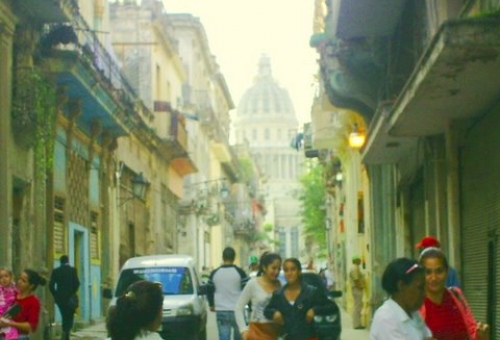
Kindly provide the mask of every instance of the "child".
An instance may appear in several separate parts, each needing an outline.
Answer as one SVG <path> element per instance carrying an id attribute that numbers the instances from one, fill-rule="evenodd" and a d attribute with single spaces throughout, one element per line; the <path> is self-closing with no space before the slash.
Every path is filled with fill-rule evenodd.
<path id="1" fill-rule="evenodd" d="M 4 313 L 15 303 L 17 292 L 15 285 L 13 282 L 13 275 L 11 271 L 5 268 L 0 268 L 0 317 L 3 317 Z M 4 336 L 6 340 L 13 339 L 17 339 L 19 334 L 17 329 L 13 327 L 5 327 L 0 329 L 0 336 Z"/>

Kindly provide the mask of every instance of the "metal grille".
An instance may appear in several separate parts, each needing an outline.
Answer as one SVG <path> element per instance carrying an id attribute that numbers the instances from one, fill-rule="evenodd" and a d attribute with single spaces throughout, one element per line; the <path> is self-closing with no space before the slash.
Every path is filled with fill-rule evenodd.
<path id="1" fill-rule="evenodd" d="M 97 260 L 100 258 L 99 247 L 99 231 L 98 214 L 94 212 L 91 212 L 91 223 L 90 242 L 90 246 L 91 258 Z"/>
<path id="2" fill-rule="evenodd" d="M 89 177 L 86 168 L 86 161 L 75 153 L 71 153 L 69 158 L 68 167 L 68 172 L 67 176 L 68 180 L 68 193 L 69 215 L 70 220 L 84 226 L 88 226 L 89 212 Z"/>
<path id="3" fill-rule="evenodd" d="M 56 196 L 54 200 L 54 225 L 53 229 L 54 245 L 54 252 L 58 254 L 64 254 L 64 214 L 65 202 L 63 198 Z"/>
<path id="4" fill-rule="evenodd" d="M 461 173 L 462 239 L 462 258 L 464 279 L 463 286 L 465 294 L 476 319 L 480 321 L 489 322 L 495 333 L 492 338 L 500 339 L 500 327 L 496 327 L 500 313 L 500 305 L 494 302 L 500 300 L 500 276 L 500 255 L 496 241 L 497 236 L 500 229 L 500 182 L 497 175 L 500 170 L 500 163 L 497 157 L 490 157 L 498 151 L 498 135 L 497 127 L 500 122 L 499 114 L 491 114 L 483 121 L 468 132 L 468 137 L 464 144 L 460 161 Z"/>

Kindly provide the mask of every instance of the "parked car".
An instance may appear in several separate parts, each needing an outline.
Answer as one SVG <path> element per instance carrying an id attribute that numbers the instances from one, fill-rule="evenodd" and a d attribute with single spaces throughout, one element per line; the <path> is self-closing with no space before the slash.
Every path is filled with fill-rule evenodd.
<path id="1" fill-rule="evenodd" d="M 341 333 L 341 317 L 340 310 L 334 299 L 342 296 L 342 291 L 328 291 L 326 284 L 322 277 L 316 272 L 304 269 L 302 272 L 302 278 L 306 283 L 315 287 L 318 289 L 333 302 L 335 306 L 335 310 L 332 314 L 321 316 L 315 316 L 314 320 L 316 332 L 319 340 L 339 340 Z M 284 285 L 286 282 L 283 271 L 279 274 L 278 278 Z"/>
<path id="2" fill-rule="evenodd" d="M 188 255 L 153 255 L 132 258 L 126 261 L 120 272 L 118 282 L 110 303 L 111 309 L 116 303 L 117 297 L 122 296 L 129 285 L 137 281 L 142 280 L 161 283 L 164 295 L 163 306 L 163 316 L 161 328 L 159 332 L 163 339 L 207 340 L 207 307 L 205 299 L 202 295 L 206 293 L 205 288 L 200 283 L 199 275 L 196 270 L 194 260 Z"/>

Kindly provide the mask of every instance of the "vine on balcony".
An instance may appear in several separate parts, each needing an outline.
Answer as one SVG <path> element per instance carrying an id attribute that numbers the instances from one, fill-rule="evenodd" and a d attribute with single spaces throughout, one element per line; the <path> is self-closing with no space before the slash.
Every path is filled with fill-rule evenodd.
<path id="1" fill-rule="evenodd" d="M 48 170 L 52 168 L 53 160 L 55 133 L 55 117 L 56 95 L 54 87 L 49 80 L 36 68 L 31 69 L 18 70 L 17 75 L 17 80 L 15 84 L 12 109 L 12 127 L 15 139 L 18 144 L 27 148 L 34 148 L 35 158 L 35 162 L 38 170 Z"/>

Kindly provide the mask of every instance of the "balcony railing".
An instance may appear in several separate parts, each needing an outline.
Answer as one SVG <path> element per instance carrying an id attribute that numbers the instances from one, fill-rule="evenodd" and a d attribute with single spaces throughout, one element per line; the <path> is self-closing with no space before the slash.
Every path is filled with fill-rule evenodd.
<path id="1" fill-rule="evenodd" d="M 45 25 L 41 42 L 42 52 L 47 55 L 54 55 L 53 51 L 76 53 L 78 57 L 97 73 L 101 84 L 107 88 L 117 103 L 121 104 L 125 107 L 137 109 L 136 105 L 140 106 L 138 111 L 142 112 L 148 120 L 152 120 L 153 116 L 143 103 L 139 101 L 137 95 L 132 87 L 123 75 L 115 59 L 102 44 L 96 33 L 88 24 L 82 16 L 77 13 L 73 16 L 72 23 L 58 24 L 49 24 Z"/>
<path id="2" fill-rule="evenodd" d="M 181 148 L 185 151 L 187 151 L 188 145 L 188 137 L 187 132 L 180 114 L 176 111 L 173 111 L 167 114 L 170 114 L 170 125 L 168 130 L 169 132 L 169 139 L 178 143 Z"/>

